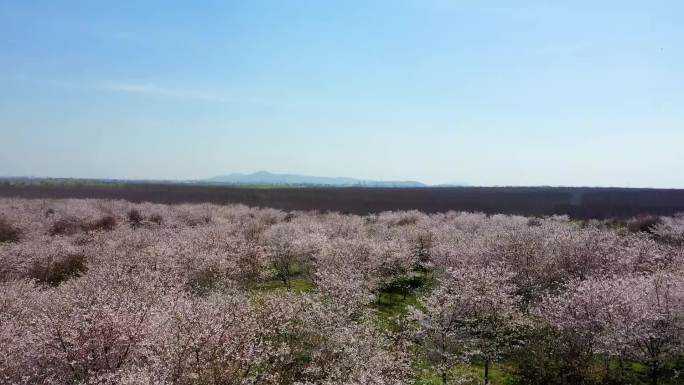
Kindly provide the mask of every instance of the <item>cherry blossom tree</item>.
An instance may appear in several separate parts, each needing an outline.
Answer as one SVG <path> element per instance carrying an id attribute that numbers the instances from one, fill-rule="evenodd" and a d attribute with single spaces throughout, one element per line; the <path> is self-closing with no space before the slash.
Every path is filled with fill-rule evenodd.
<path id="1" fill-rule="evenodd" d="M 420 325 L 418 335 L 420 343 L 427 349 L 429 359 L 440 374 L 443 383 L 447 384 L 449 372 L 453 365 L 461 360 L 480 359 L 484 364 L 484 384 L 490 384 L 489 373 L 490 365 L 500 359 L 505 351 L 513 345 L 515 337 L 515 330 L 519 319 L 518 306 L 519 298 L 514 294 L 515 288 L 510 282 L 513 275 L 501 266 L 485 266 L 481 267 L 467 267 L 451 270 L 440 287 L 422 303 L 425 310 L 416 311 L 415 316 Z"/>

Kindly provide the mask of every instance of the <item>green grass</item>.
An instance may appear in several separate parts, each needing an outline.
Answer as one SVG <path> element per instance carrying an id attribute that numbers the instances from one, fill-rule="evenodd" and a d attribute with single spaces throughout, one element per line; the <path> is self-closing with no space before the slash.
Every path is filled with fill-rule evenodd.
<path id="1" fill-rule="evenodd" d="M 494 385 L 511 385 L 515 384 L 520 380 L 514 375 L 516 368 L 510 364 L 505 362 L 503 363 L 494 363 L 490 365 L 489 374 L 490 381 Z M 475 363 L 473 364 L 465 364 L 461 366 L 462 369 L 473 376 L 475 380 L 472 384 L 480 384 L 484 376 L 484 365 L 480 363 Z"/>
<path id="2" fill-rule="evenodd" d="M 269 291 L 288 290 L 299 293 L 310 292 L 314 290 L 315 286 L 313 282 L 302 267 L 297 263 L 291 263 L 288 267 L 289 287 L 283 280 L 274 278 L 268 281 L 259 283 L 254 287 L 254 290 L 259 291 Z M 272 270 L 272 277 L 277 277 L 276 271 Z"/>
<path id="3" fill-rule="evenodd" d="M 384 285 L 377 294 L 376 300 L 371 304 L 371 308 L 376 310 L 375 325 L 382 330 L 398 330 L 401 319 L 406 316 L 411 307 L 421 307 L 419 299 L 428 293 L 434 285 L 434 280 L 431 274 L 423 272 L 413 272 L 408 274 L 398 277 Z"/>
<path id="4" fill-rule="evenodd" d="M 661 385 L 679 385 L 684 384 L 684 380 L 681 373 L 677 379 L 676 372 L 684 373 L 684 356 L 678 360 L 673 360 L 663 364 L 659 371 L 658 383 Z M 633 361 L 627 361 L 623 363 L 623 371 L 622 375 L 626 383 L 642 384 L 646 384 L 650 383 L 650 371 L 648 366 L 644 363 Z M 593 370 L 599 375 L 603 375 L 605 370 L 601 359 L 596 359 Z M 610 364 L 611 371 L 619 373 L 619 362 L 613 359 Z"/>
<path id="5" fill-rule="evenodd" d="M 294 278 L 290 280 L 290 286 L 289 290 L 299 293 L 309 292 L 315 289 L 313 282 L 309 278 Z M 280 280 L 271 280 L 259 284 L 254 287 L 254 290 L 267 292 L 272 291 L 285 291 L 289 288 Z"/>
<path id="6" fill-rule="evenodd" d="M 478 385 L 482 384 L 484 376 L 484 369 L 483 365 L 476 363 L 472 364 L 466 363 L 453 366 L 449 375 L 449 379 L 462 378 L 468 379 L 461 384 L 465 385 Z M 515 368 L 505 363 L 498 363 L 490 366 L 489 376 L 491 385 L 515 385 L 519 380 L 514 374 Z M 418 362 L 414 365 L 418 374 L 415 385 L 442 385 L 441 377 L 425 362 Z"/>
<path id="7" fill-rule="evenodd" d="M 378 312 L 386 316 L 398 316 L 405 315 L 411 306 L 419 306 L 418 296 L 414 293 L 402 294 L 404 293 L 380 292 L 377 297 L 376 301 L 372 305 Z"/>

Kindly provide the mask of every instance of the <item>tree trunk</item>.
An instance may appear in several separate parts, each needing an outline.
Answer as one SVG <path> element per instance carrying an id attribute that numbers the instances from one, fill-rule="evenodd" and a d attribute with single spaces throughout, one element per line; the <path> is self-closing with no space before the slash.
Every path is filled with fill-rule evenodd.
<path id="1" fill-rule="evenodd" d="M 484 384 L 487 385 L 490 383 L 489 380 L 489 360 L 485 360 L 484 365 Z"/>

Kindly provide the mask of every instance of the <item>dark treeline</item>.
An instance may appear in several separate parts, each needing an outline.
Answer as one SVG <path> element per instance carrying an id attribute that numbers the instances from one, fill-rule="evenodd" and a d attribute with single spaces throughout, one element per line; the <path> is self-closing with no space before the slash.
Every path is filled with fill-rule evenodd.
<path id="1" fill-rule="evenodd" d="M 252 206 L 269 207 L 286 210 L 309 210 L 330 211 L 363 214 L 394 210 L 409 210 L 414 209 L 429 213 L 453 210 L 526 215 L 547 215 L 558 214 L 580 219 L 624 218 L 646 214 L 659 215 L 671 215 L 678 212 L 684 212 L 684 190 L 670 189 L 582 188 L 550 187 L 478 187 L 442 188 L 249 188 L 171 184 L 123 184 L 119 185 L 58 185 L 46 186 L 42 185 L 24 186 L 0 185 L 0 196 L 7 197 L 40 198 L 82 198 L 123 199 L 134 202 L 150 202 L 170 204 L 207 202 L 221 204 L 240 203 Z"/>

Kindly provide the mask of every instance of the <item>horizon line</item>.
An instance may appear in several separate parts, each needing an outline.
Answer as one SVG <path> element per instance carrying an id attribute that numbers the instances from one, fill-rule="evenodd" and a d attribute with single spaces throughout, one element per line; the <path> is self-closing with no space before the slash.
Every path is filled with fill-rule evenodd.
<path id="1" fill-rule="evenodd" d="M 0 175 L 0 180 L 24 179 L 47 180 L 101 181 L 127 182 L 138 183 L 147 183 L 152 184 L 156 182 L 168 184 L 176 183 L 180 184 L 191 183 L 201 183 L 217 185 L 223 185 L 227 187 L 234 186 L 308 186 L 332 188 L 375 188 L 412 189 L 441 188 L 547 188 L 588 189 L 623 189 L 646 190 L 684 190 L 684 187 L 663 187 L 641 186 L 627 186 L 611 185 L 607 186 L 595 185 L 547 185 L 543 184 L 533 185 L 474 185 L 465 183 L 461 184 L 453 183 L 444 183 L 430 184 L 414 180 L 385 180 L 359 179 L 359 181 L 377 182 L 381 183 L 386 182 L 415 182 L 423 184 L 425 186 L 408 186 L 410 187 L 398 186 L 394 187 L 388 186 L 379 187 L 358 185 L 341 185 L 306 183 L 269 183 L 213 182 L 208 179 L 213 178 L 175 179 L 137 178 L 97 177 L 73 177 L 51 176 L 16 176 Z M 352 177 L 323 177 L 326 178 L 343 178 L 358 179 Z M 300 174 L 274 174 L 277 175 L 297 175 L 306 176 Z"/>

